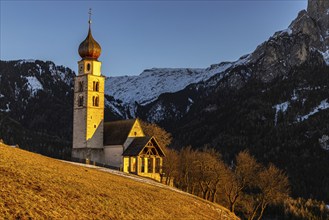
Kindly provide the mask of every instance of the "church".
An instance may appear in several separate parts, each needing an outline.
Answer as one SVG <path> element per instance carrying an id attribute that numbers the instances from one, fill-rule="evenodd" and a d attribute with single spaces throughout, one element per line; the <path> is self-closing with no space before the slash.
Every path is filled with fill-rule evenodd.
<path id="1" fill-rule="evenodd" d="M 78 51 L 81 59 L 78 63 L 78 74 L 75 78 L 74 83 L 73 130 L 73 136 L 72 159 L 76 161 L 87 161 L 99 165 L 121 170 L 125 172 L 147 177 L 161 181 L 162 165 L 165 154 L 155 137 L 146 137 L 138 119 L 134 119 L 109 122 L 104 122 L 104 92 L 105 78 L 101 73 L 101 62 L 97 60 L 101 54 L 101 47 L 93 37 L 91 30 L 91 20 L 89 17 L 89 28 L 87 37 L 80 45 Z"/>

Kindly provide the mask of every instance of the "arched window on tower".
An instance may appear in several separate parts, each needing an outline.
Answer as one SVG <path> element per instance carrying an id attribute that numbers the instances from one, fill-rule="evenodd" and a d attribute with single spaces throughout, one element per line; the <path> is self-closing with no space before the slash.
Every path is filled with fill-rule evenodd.
<path id="1" fill-rule="evenodd" d="M 93 91 L 97 91 L 98 93 L 99 89 L 99 82 L 93 81 Z"/>
<path id="2" fill-rule="evenodd" d="M 78 84 L 78 91 L 81 92 L 83 91 L 83 81 L 80 81 Z"/>
<path id="3" fill-rule="evenodd" d="M 95 106 L 99 106 L 99 98 L 98 95 L 95 99 Z"/>
<path id="4" fill-rule="evenodd" d="M 93 96 L 92 99 L 92 106 L 95 106 L 95 96 Z"/>
<path id="5" fill-rule="evenodd" d="M 78 106 L 81 107 L 83 106 L 84 99 L 82 95 L 78 97 Z"/>
<path id="6" fill-rule="evenodd" d="M 89 62 L 87 65 L 87 71 L 89 72 L 91 68 L 91 66 Z"/>

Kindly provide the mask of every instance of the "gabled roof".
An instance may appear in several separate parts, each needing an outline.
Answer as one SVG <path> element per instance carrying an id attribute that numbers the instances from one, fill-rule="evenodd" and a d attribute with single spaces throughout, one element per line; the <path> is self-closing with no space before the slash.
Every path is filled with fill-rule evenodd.
<path id="1" fill-rule="evenodd" d="M 150 140 L 150 137 L 136 137 L 127 148 L 123 153 L 122 155 L 125 156 L 136 156 L 140 153 Z"/>
<path id="2" fill-rule="evenodd" d="M 127 139 L 128 136 L 134 124 L 137 119 L 130 119 L 128 120 L 124 120 L 109 122 L 104 123 L 104 127 L 103 142 L 105 146 L 108 145 L 123 145 Z"/>
<path id="3" fill-rule="evenodd" d="M 152 142 L 157 151 L 161 157 L 164 157 L 165 155 L 163 151 L 159 145 L 154 137 L 135 137 L 133 141 L 131 143 L 123 153 L 122 156 L 135 156 L 139 155 L 147 144 L 148 142 Z"/>

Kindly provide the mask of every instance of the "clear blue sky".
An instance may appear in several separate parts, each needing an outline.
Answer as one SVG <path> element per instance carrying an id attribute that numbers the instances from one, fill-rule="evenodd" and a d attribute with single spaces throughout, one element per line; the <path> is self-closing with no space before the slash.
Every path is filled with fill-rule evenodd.
<path id="1" fill-rule="evenodd" d="M 87 36 L 88 22 L 88 8 L 92 8 L 93 12 L 92 21 L 92 30 L 94 38 L 99 42 L 102 48 L 102 54 L 99 60 L 103 62 L 102 73 L 107 76 L 128 75 L 138 75 L 145 69 L 155 67 L 196 67 L 205 68 L 212 64 L 224 61 L 233 61 L 243 55 L 251 52 L 261 43 L 266 40 L 276 31 L 285 29 L 296 16 L 299 11 L 307 8 L 307 0 L 262 0 L 193 1 L 72 1 L 7 1 L 1 0 L 0 60 L 27 59 L 53 60 L 57 65 L 65 65 L 77 71 L 77 62 L 80 58 L 77 51 L 80 43 Z"/>

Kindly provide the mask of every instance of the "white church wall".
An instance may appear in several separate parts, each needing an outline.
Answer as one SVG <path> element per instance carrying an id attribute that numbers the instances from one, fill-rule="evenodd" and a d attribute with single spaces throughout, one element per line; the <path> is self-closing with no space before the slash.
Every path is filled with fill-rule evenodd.
<path id="1" fill-rule="evenodd" d="M 122 166 L 122 160 L 123 146 L 121 145 L 106 145 L 108 146 L 104 146 L 105 162 L 107 165 L 119 168 L 123 167 Z"/>

